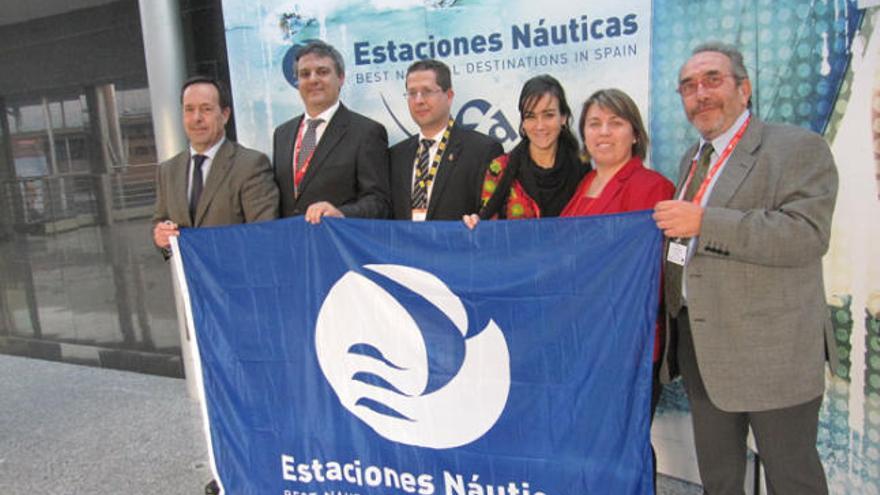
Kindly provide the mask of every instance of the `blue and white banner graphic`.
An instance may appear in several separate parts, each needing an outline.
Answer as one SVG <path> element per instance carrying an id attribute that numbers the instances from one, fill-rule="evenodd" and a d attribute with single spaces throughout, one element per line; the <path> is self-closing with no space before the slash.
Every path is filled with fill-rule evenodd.
<path id="1" fill-rule="evenodd" d="M 299 217 L 260 224 L 182 231 L 177 259 L 182 261 L 199 361 L 208 436 L 215 474 L 228 494 L 372 494 L 517 495 L 652 494 L 649 412 L 654 324 L 657 312 L 661 237 L 648 212 L 603 217 L 483 222 L 472 232 L 458 222 L 407 222 L 325 219 L 317 227 Z"/>
<path id="2" fill-rule="evenodd" d="M 391 145 L 419 131 L 411 119 L 404 96 L 406 69 L 414 60 L 436 58 L 450 66 L 455 94 L 453 115 L 459 123 L 492 136 L 509 149 L 519 140 L 518 96 L 524 82 L 535 75 L 549 73 L 563 84 L 576 121 L 580 114 L 580 104 L 596 89 L 615 86 L 628 92 L 646 115 L 648 106 L 651 20 L 651 0 L 600 0 L 591 2 L 494 0 L 222 0 L 228 56 L 239 142 L 270 154 L 273 128 L 303 111 L 293 64 L 297 50 L 311 39 L 321 39 L 337 47 L 345 61 L 345 79 L 340 99 L 351 109 L 381 122 L 388 131 Z"/>

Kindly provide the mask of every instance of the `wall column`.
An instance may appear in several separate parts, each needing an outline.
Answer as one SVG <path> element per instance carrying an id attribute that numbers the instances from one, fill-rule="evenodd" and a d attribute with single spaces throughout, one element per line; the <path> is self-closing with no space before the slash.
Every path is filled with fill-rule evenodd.
<path id="1" fill-rule="evenodd" d="M 180 88 L 185 78 L 186 71 L 185 54 L 179 4 L 178 0 L 139 0 L 139 5 L 150 96 L 158 161 L 165 161 L 185 149 L 187 143 L 181 121 Z"/>
<path id="2" fill-rule="evenodd" d="M 139 0 L 139 6 L 149 87 L 157 156 L 160 162 L 169 159 L 187 147 L 187 140 L 183 131 L 180 98 L 180 88 L 185 80 L 186 68 L 179 0 Z M 190 344 L 190 334 L 187 330 L 182 296 L 172 263 L 167 263 L 168 269 L 171 270 L 184 369 L 189 397 L 197 398 L 197 382 Z"/>

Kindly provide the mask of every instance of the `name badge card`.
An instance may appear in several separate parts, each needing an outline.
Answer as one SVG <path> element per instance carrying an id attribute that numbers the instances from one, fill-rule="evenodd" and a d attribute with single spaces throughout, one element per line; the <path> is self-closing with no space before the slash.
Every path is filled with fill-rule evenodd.
<path id="1" fill-rule="evenodd" d="M 680 266 L 684 266 L 687 258 L 687 252 L 688 250 L 687 245 L 679 241 L 672 241 L 668 243 L 667 261 Z"/>

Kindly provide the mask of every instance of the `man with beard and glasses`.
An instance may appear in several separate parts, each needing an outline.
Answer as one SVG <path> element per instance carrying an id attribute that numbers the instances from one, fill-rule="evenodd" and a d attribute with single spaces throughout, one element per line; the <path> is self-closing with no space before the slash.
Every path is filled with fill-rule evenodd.
<path id="1" fill-rule="evenodd" d="M 837 172 L 829 147 L 822 137 L 802 128 L 765 123 L 749 109 L 752 87 L 740 52 L 733 46 L 711 42 L 697 47 L 680 72 L 678 89 L 687 118 L 700 134 L 700 141 L 685 152 L 680 165 L 680 177 L 675 199 L 658 203 L 653 218 L 668 239 L 665 268 L 666 306 L 671 325 L 667 341 L 666 379 L 678 369 L 682 375 L 691 406 L 699 472 L 707 494 L 743 494 L 746 460 L 746 437 L 751 426 L 765 471 L 770 494 L 827 494 L 827 483 L 816 447 L 819 409 L 823 398 L 826 359 L 836 360 L 837 355 L 823 284 L 822 256 L 827 252 L 838 183 Z"/>

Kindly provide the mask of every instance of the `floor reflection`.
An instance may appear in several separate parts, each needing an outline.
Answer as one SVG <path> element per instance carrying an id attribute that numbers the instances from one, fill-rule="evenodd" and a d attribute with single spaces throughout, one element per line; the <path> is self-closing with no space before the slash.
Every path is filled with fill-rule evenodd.
<path id="1" fill-rule="evenodd" d="M 3 326 L 0 336 L 0 352 L 11 354 L 171 376 L 183 376 L 170 276 L 167 265 L 153 248 L 149 235 L 150 223 L 148 217 L 107 226 L 86 226 L 51 234 L 15 233 L 0 242 L 0 308 Z"/>

